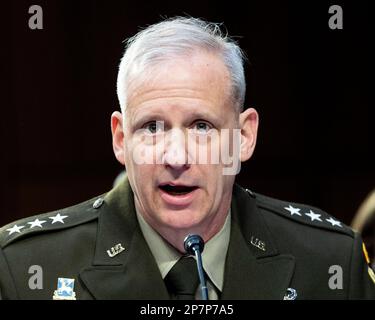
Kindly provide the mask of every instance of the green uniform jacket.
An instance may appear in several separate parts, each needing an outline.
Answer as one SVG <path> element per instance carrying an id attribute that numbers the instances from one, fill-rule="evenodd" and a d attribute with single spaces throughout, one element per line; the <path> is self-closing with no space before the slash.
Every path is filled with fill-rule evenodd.
<path id="1" fill-rule="evenodd" d="M 74 279 L 75 299 L 170 299 L 155 261 L 143 237 L 136 218 L 132 191 L 126 178 L 119 186 L 106 194 L 75 206 L 17 221 L 0 229 L 0 290 L 2 299 L 52 299 L 58 288 L 58 278 Z M 224 284 L 221 299 L 375 299 L 375 288 L 373 274 L 366 263 L 360 237 L 349 228 L 318 209 L 299 204 L 284 202 L 256 194 L 235 185 L 233 189 L 231 234 L 225 267 Z"/>

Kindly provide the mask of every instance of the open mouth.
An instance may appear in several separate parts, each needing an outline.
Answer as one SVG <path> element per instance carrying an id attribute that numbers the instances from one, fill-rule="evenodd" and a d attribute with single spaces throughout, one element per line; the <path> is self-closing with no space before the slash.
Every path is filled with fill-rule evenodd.
<path id="1" fill-rule="evenodd" d="M 169 194 L 175 196 L 180 196 L 185 195 L 197 189 L 199 187 L 193 186 L 179 186 L 167 184 L 165 185 L 163 185 L 159 186 L 160 189 Z"/>

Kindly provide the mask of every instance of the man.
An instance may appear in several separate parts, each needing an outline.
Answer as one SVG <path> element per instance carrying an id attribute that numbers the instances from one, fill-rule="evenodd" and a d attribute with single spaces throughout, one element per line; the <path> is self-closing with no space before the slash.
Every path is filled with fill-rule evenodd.
<path id="1" fill-rule="evenodd" d="M 361 239 L 345 225 L 317 208 L 272 199 L 244 189 L 233 183 L 241 162 L 248 160 L 253 154 L 257 138 L 258 114 L 254 108 L 243 109 L 245 86 L 242 52 L 236 44 L 221 33 L 217 25 L 191 18 L 173 18 L 148 27 L 130 39 L 119 69 L 117 89 L 122 113 L 114 111 L 111 121 L 114 153 L 118 161 L 126 167 L 126 178 L 108 193 L 72 207 L 18 221 L 1 228 L 0 275 L 1 296 L 5 299 L 201 299 L 195 260 L 187 255 L 184 248 L 184 238 L 190 234 L 198 234 L 204 239 L 203 264 L 210 299 L 350 299 L 375 298 L 374 276 L 366 261 Z M 42 273 L 43 283 L 38 277 Z"/>

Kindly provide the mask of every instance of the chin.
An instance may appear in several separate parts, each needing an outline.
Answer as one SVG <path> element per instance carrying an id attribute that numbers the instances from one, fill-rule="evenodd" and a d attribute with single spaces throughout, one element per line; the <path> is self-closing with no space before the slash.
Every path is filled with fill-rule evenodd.
<path id="1" fill-rule="evenodd" d="M 175 211 L 172 213 L 168 212 L 162 221 L 163 224 L 168 226 L 174 229 L 182 229 L 180 230 L 196 228 L 198 226 L 202 224 L 203 217 L 194 217 L 194 215 L 190 212 L 183 212 Z"/>

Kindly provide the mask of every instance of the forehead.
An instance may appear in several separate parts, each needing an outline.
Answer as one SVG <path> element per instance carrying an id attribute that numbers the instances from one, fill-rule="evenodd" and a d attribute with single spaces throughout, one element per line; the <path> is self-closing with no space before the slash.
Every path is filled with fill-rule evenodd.
<path id="1" fill-rule="evenodd" d="M 146 69 L 143 73 L 132 81 L 128 88 L 128 101 L 126 112 L 132 113 L 137 111 L 138 108 L 142 108 L 143 112 L 147 110 L 145 107 L 154 107 L 158 105 L 179 104 L 184 104 L 194 106 L 194 104 L 220 107 L 227 103 L 230 99 L 231 85 L 230 76 L 228 71 L 221 58 L 217 54 L 206 52 L 200 52 L 184 57 L 170 58 L 170 60 L 164 61 Z"/>

